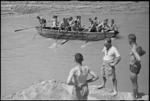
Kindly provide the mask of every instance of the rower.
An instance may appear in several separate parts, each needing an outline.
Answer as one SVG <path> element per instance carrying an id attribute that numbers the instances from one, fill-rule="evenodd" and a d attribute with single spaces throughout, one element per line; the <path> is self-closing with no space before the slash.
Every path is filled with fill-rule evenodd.
<path id="1" fill-rule="evenodd" d="M 92 32 L 97 32 L 96 25 L 92 19 L 90 18 L 89 17 L 90 25 L 89 30 L 87 31 Z"/>
<path id="2" fill-rule="evenodd" d="M 39 16 L 37 16 L 37 20 L 38 19 L 41 26 L 39 27 L 46 27 L 46 20 L 43 18 Z"/>
<path id="3" fill-rule="evenodd" d="M 106 32 L 110 31 L 110 27 L 108 25 L 108 19 L 105 19 L 104 22 L 99 24 L 97 28 L 98 32 Z"/>
<path id="4" fill-rule="evenodd" d="M 78 31 L 79 27 L 78 29 L 78 25 L 77 21 L 74 21 L 73 27 L 72 25 L 71 27 L 71 31 Z"/>
<path id="5" fill-rule="evenodd" d="M 114 19 L 111 19 L 110 28 L 110 29 L 109 33 L 113 33 L 118 32 L 118 28 L 116 24 L 114 23 Z"/>
<path id="6" fill-rule="evenodd" d="M 97 27 L 99 24 L 99 20 L 98 22 L 97 17 L 95 17 L 94 19 L 94 23 L 96 24 Z"/>
<path id="7" fill-rule="evenodd" d="M 61 30 L 65 30 L 66 26 L 66 18 L 63 18 L 63 20 L 60 25 L 59 28 Z"/>

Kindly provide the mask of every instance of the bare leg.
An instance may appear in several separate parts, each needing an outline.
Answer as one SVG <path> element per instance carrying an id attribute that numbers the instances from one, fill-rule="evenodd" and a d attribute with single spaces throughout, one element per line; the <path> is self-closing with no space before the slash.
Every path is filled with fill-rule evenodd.
<path id="1" fill-rule="evenodd" d="M 133 97 L 135 100 L 137 95 L 138 97 L 138 88 L 137 79 L 137 75 L 135 73 L 131 73 L 130 77 L 131 83 L 132 81 L 133 91 Z"/>
<path id="2" fill-rule="evenodd" d="M 106 77 L 103 77 L 103 83 L 97 88 L 100 89 L 105 88 L 106 81 Z"/>
<path id="3" fill-rule="evenodd" d="M 113 81 L 114 91 L 113 95 L 116 96 L 118 94 L 117 87 L 117 82 L 116 78 L 111 81 Z"/>

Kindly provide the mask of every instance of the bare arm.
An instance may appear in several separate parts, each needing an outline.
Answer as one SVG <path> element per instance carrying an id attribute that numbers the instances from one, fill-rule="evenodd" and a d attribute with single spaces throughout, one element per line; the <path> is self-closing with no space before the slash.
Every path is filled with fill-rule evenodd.
<path id="1" fill-rule="evenodd" d="M 135 49 L 132 49 L 132 53 L 133 53 L 137 61 L 141 61 L 141 59 L 139 55 Z"/>
<path id="2" fill-rule="evenodd" d="M 72 83 L 72 79 L 74 75 L 74 69 L 72 69 L 69 74 L 68 78 L 67 79 L 67 84 L 70 85 L 75 85 L 73 81 Z"/>
<path id="3" fill-rule="evenodd" d="M 86 83 L 92 82 L 96 81 L 99 77 L 100 76 L 96 75 L 96 73 L 90 70 L 89 73 L 92 77 L 91 79 L 86 80 Z"/>
<path id="4" fill-rule="evenodd" d="M 116 57 L 113 63 L 114 65 L 114 66 L 118 64 L 121 59 L 121 56 L 117 57 Z"/>

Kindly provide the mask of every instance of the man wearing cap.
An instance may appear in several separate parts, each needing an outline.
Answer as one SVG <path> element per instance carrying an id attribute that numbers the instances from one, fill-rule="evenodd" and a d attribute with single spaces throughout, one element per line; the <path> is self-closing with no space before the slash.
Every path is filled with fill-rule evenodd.
<path id="1" fill-rule="evenodd" d="M 119 62 L 121 59 L 120 55 L 116 48 L 115 47 L 111 45 L 111 40 L 110 38 L 106 38 L 104 42 L 104 47 L 102 51 L 103 55 L 103 64 L 101 68 L 101 72 L 103 80 L 102 86 L 101 84 L 98 88 L 98 89 L 105 88 L 106 80 L 108 79 L 112 80 L 114 88 L 113 93 L 114 96 L 118 94 L 117 87 L 117 83 L 115 71 L 115 67 Z"/>
<path id="2" fill-rule="evenodd" d="M 39 16 L 37 16 L 37 20 L 38 18 L 40 25 L 41 23 L 41 27 L 46 27 L 46 20 L 43 18 Z"/>

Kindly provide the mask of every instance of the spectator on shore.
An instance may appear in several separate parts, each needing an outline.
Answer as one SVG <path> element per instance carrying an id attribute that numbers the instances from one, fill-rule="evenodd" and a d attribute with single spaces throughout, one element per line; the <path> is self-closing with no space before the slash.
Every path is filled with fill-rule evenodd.
<path id="1" fill-rule="evenodd" d="M 130 74 L 130 79 L 132 83 L 133 89 L 133 99 L 137 99 L 139 97 L 138 86 L 138 82 L 137 82 L 139 71 L 140 73 L 141 65 L 141 56 L 145 54 L 145 52 L 146 51 L 142 50 L 142 47 L 137 45 L 136 41 L 136 37 L 135 34 L 129 34 L 128 37 L 129 44 L 130 44 L 132 48 L 130 52 L 130 68 L 129 66 Z"/>
<path id="2" fill-rule="evenodd" d="M 97 88 L 100 89 L 105 88 L 106 83 L 107 79 L 108 79 L 112 80 L 114 88 L 113 93 L 112 95 L 115 96 L 118 94 L 117 87 L 117 82 L 115 70 L 115 66 L 118 64 L 121 59 L 120 55 L 117 49 L 113 46 L 112 47 L 111 40 L 110 38 L 106 38 L 104 42 L 104 47 L 102 51 L 103 55 L 103 64 L 101 68 L 101 76 L 102 74 L 103 81 L 102 85 L 101 85 Z"/>
<path id="3" fill-rule="evenodd" d="M 84 66 L 82 63 L 83 59 L 84 61 L 82 54 L 80 53 L 76 53 L 75 56 L 75 61 L 77 65 L 77 66 L 71 69 L 69 75 L 67 79 L 67 84 L 69 85 L 73 85 L 73 93 L 72 91 L 73 96 L 72 99 L 75 100 L 87 100 L 89 93 L 88 83 L 96 81 L 99 77 L 92 71 L 91 70 L 88 66 Z M 90 75 L 93 77 L 90 79 L 88 79 L 88 75 Z"/>

